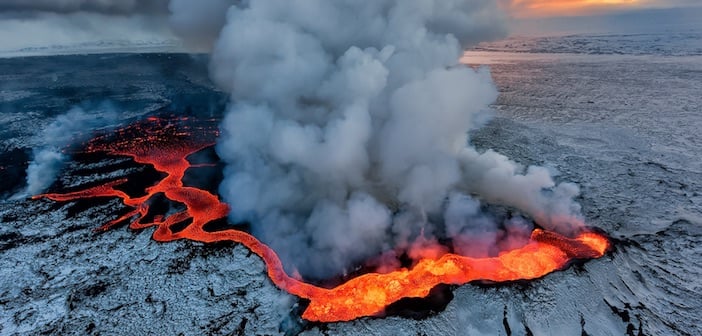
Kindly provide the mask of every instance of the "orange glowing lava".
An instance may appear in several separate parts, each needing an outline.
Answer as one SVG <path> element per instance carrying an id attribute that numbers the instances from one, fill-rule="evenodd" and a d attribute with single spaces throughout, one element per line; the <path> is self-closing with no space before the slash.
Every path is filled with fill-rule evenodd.
<path id="1" fill-rule="evenodd" d="M 425 298 L 431 289 L 440 284 L 463 284 L 476 280 L 486 280 L 498 282 L 538 278 L 565 267 L 571 259 L 600 258 L 610 246 L 606 236 L 592 232 L 583 232 L 573 239 L 538 229 L 532 232 L 530 241 L 518 249 L 502 252 L 497 257 L 473 258 L 449 253 L 417 261 L 410 269 L 403 268 L 387 273 L 369 273 L 353 278 L 334 288 L 323 288 L 295 279 L 286 273 L 278 256 L 273 250 L 248 233 L 232 229 L 217 231 L 206 231 L 205 225 L 214 220 L 226 218 L 229 208 L 217 196 L 205 190 L 184 186 L 183 181 L 186 170 L 192 166 L 186 159 L 190 155 L 212 145 L 217 135 L 216 128 L 183 126 L 184 119 L 170 120 L 151 118 L 145 122 L 136 124 L 119 131 L 116 140 L 95 139 L 88 144 L 86 152 L 105 152 L 112 155 L 127 156 L 139 163 L 152 166 L 157 170 L 166 174 L 164 178 L 146 189 L 146 196 L 132 197 L 116 188 L 125 183 L 125 179 L 79 191 L 62 194 L 48 194 L 36 196 L 62 202 L 97 197 L 117 197 L 134 210 L 100 227 L 105 230 L 128 220 L 132 229 L 155 227 L 153 238 L 161 242 L 185 239 L 207 243 L 230 241 L 241 243 L 263 259 L 270 279 L 279 288 L 311 302 L 302 315 L 305 320 L 324 322 L 347 321 L 362 317 L 382 314 L 387 306 L 403 298 Z M 143 223 L 149 210 L 149 199 L 161 192 L 170 200 L 184 204 L 187 209 L 166 217 L 158 216 L 151 222 Z M 173 226 L 186 221 L 193 221 L 181 231 L 173 230 Z"/>

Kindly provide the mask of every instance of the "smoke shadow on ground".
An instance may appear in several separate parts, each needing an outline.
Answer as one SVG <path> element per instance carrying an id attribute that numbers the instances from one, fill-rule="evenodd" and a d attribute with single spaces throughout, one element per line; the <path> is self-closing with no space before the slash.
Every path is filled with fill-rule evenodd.
<path id="1" fill-rule="evenodd" d="M 191 167 L 187 169 L 182 180 L 184 185 L 188 187 L 192 187 L 209 191 L 217 194 L 217 191 L 224 177 L 223 171 L 225 166 L 216 153 L 213 145 L 190 155 L 185 159 L 191 163 Z"/>
<path id="2" fill-rule="evenodd" d="M 20 192 L 25 185 L 25 181 L 27 175 L 26 171 L 31 157 L 31 150 L 27 148 L 17 148 L 4 152 L 0 153 L 0 200 L 14 194 Z"/>

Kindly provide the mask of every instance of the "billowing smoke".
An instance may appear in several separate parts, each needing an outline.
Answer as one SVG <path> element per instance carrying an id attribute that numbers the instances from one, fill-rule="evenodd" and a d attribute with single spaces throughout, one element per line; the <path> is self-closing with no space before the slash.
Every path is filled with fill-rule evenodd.
<path id="1" fill-rule="evenodd" d="M 228 8 L 242 1 L 236 0 L 201 0 L 197 1 L 187 0 L 171 0 L 169 6 L 171 14 L 170 21 L 172 29 L 186 42 L 189 47 L 199 51 L 202 50 L 208 50 L 212 48 L 219 32 L 226 22 L 226 15 Z"/>
<path id="2" fill-rule="evenodd" d="M 91 113 L 86 112 L 80 107 L 74 107 L 64 114 L 59 116 L 40 133 L 38 141 L 42 145 L 33 149 L 33 158 L 27 169 L 27 188 L 15 196 L 15 199 L 39 194 L 52 185 L 68 157 L 64 152 L 66 147 L 90 136 L 93 130 L 113 124 L 117 119 L 117 114 L 109 104 L 106 103 Z"/>
<path id="3" fill-rule="evenodd" d="M 325 277 L 349 271 L 352 265 L 397 246 L 419 253 L 422 243 L 442 235 L 454 238 L 458 250 L 474 254 L 489 254 L 497 247 L 524 242 L 531 228 L 529 222 L 516 215 L 501 221 L 483 210 L 486 203 L 515 208 L 548 228 L 568 233 L 577 222 L 578 205 L 572 201 L 578 187 L 566 183 L 556 184 L 546 168 L 521 166 L 492 150 L 481 152 L 470 146 L 469 132 L 483 126 L 492 116 L 489 106 L 498 95 L 487 68 L 475 70 L 457 63 L 464 49 L 479 42 L 503 36 L 502 16 L 494 0 L 253 0 L 234 3 L 219 25 L 219 16 L 195 15 L 179 31 L 202 24 L 208 32 L 219 31 L 211 58 L 211 74 L 218 86 L 231 92 L 232 103 L 223 122 L 218 152 L 227 165 L 220 192 L 230 205 L 232 221 L 249 221 L 255 234 L 279 253 L 290 270 L 294 267 L 305 276 Z M 186 16 L 188 7 L 176 0 L 170 5 L 175 18 Z M 207 1 L 214 7 L 197 13 L 219 13 L 227 1 Z"/>

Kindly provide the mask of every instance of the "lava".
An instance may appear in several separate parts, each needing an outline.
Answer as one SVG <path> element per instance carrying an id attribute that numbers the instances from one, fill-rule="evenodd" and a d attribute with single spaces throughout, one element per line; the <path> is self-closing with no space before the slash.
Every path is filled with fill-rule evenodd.
<path id="1" fill-rule="evenodd" d="M 184 118 L 170 120 L 150 117 L 147 121 L 131 125 L 117 132 L 116 138 L 98 137 L 88 143 L 85 151 L 91 153 L 104 152 L 111 155 L 131 157 L 137 163 L 153 166 L 156 170 L 165 174 L 164 178 L 144 190 L 147 194 L 134 198 L 117 188 L 128 180 L 122 179 L 83 190 L 61 194 L 57 193 L 34 196 L 61 202 L 100 197 L 116 197 L 133 210 L 99 228 L 104 231 L 127 220 L 131 229 L 155 228 L 152 239 L 163 242 L 185 239 L 207 243 L 230 241 L 241 243 L 260 257 L 266 265 L 268 275 L 275 285 L 291 294 L 311 301 L 302 316 L 305 320 L 323 322 L 347 321 L 366 316 L 376 316 L 382 314 L 387 306 L 404 298 L 425 298 L 432 288 L 440 284 L 463 284 L 477 280 L 500 282 L 538 278 L 565 267 L 572 259 L 601 258 L 609 247 L 608 239 L 599 233 L 583 231 L 573 239 L 539 229 L 534 230 L 528 243 L 520 248 L 502 252 L 495 257 L 475 258 L 449 253 L 419 260 L 410 268 L 402 268 L 386 273 L 369 273 L 353 278 L 335 288 L 323 288 L 297 279 L 287 274 L 276 252 L 250 234 L 234 229 L 211 231 L 205 229 L 206 224 L 226 217 L 230 209 L 217 196 L 208 191 L 184 185 L 183 178 L 187 169 L 193 167 L 186 157 L 214 144 L 218 132 L 215 127 L 189 122 Z M 143 222 L 149 212 L 149 200 L 160 192 L 172 201 L 184 204 L 186 209 L 167 216 L 155 216 L 152 221 Z M 173 230 L 174 226 L 188 221 L 192 223 L 180 230 Z"/>

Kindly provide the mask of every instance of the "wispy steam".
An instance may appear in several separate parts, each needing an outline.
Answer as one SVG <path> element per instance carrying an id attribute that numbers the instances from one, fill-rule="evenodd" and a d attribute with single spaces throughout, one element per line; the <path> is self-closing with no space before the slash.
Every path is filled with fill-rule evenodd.
<path id="1" fill-rule="evenodd" d="M 64 114 L 59 116 L 41 132 L 39 142 L 44 145 L 33 149 L 33 158 L 27 169 L 27 188 L 15 196 L 15 199 L 39 194 L 52 185 L 64 163 L 68 158 L 63 150 L 68 146 L 89 137 L 93 130 L 113 124 L 117 118 L 117 114 L 109 104 L 105 104 L 91 113 L 86 112 L 80 107 L 74 107 Z"/>
<path id="2" fill-rule="evenodd" d="M 343 0 L 249 0 L 229 7 L 225 25 L 206 26 L 203 31 L 220 31 L 212 53 L 211 74 L 216 83 L 231 93 L 232 103 L 222 125 L 223 135 L 217 151 L 228 164 L 220 193 L 231 206 L 231 220 L 252 222 L 253 232 L 277 251 L 287 265 L 295 265 L 303 275 L 325 277 L 347 271 L 351 265 L 392 247 L 411 245 L 441 233 L 460 238 L 490 233 L 489 246 L 518 242 L 528 224 L 517 216 L 503 224 L 483 212 L 480 201 L 514 207 L 552 229 L 567 231 L 579 207 L 571 199 L 579 190 L 572 184 L 556 184 L 546 168 L 521 166 L 494 151 L 479 152 L 470 145 L 468 132 L 484 125 L 491 117 L 489 106 L 498 96 L 488 69 L 473 70 L 457 63 L 464 49 L 478 42 L 503 36 L 502 16 L 494 0 L 389 0 L 367 1 Z M 171 7 L 175 17 L 187 16 L 188 7 L 175 0 Z M 208 1 L 214 6 L 201 13 L 219 13 L 227 1 Z M 179 27 L 179 20 L 172 20 L 178 31 L 186 31 L 201 18 L 196 18 Z"/>

